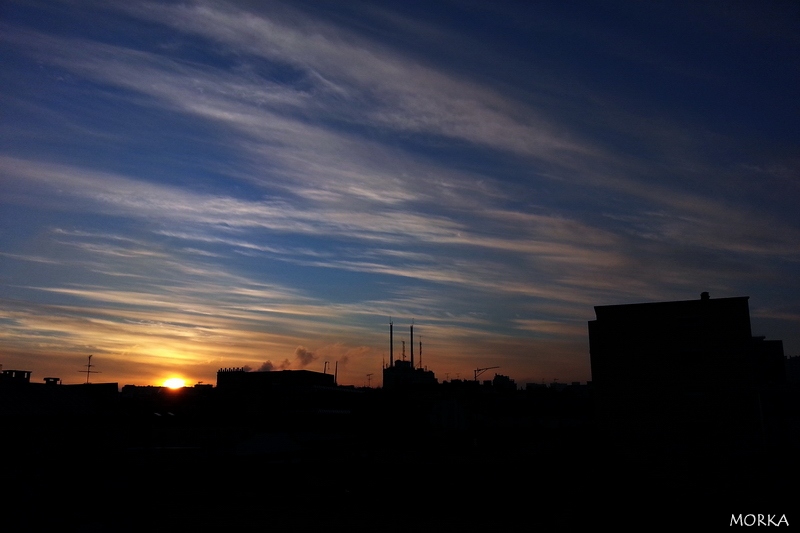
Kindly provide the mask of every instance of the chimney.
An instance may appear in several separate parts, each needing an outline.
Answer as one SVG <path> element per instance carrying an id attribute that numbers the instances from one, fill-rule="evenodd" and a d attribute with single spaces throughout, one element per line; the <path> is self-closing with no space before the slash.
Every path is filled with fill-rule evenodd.
<path id="1" fill-rule="evenodd" d="M 393 324 L 390 318 L 390 362 L 389 366 L 391 369 L 394 365 L 393 364 Z"/>
<path id="2" fill-rule="evenodd" d="M 410 358 L 411 366 L 412 370 L 414 368 L 414 364 L 413 337 L 413 320 L 412 323 L 410 327 Z"/>

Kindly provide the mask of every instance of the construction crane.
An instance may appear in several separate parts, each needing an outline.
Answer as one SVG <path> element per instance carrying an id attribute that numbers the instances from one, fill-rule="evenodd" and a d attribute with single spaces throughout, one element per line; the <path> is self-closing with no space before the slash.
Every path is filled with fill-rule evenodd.
<path id="1" fill-rule="evenodd" d="M 475 369 L 474 372 L 474 381 L 477 381 L 479 376 L 482 374 L 487 370 L 501 368 L 498 366 L 491 366 L 493 367 L 479 368 Z"/>

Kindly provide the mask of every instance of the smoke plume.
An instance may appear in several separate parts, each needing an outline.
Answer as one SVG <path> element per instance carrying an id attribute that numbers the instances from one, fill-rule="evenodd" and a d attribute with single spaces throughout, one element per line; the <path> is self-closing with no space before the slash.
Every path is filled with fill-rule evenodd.
<path id="1" fill-rule="evenodd" d="M 277 369 L 282 370 L 286 369 L 290 366 L 290 362 L 287 358 L 283 362 L 278 365 L 275 364 L 270 360 L 265 361 L 257 370 L 259 372 L 263 372 L 272 371 Z"/>
<path id="2" fill-rule="evenodd" d="M 295 357 L 298 361 L 301 368 L 306 366 L 318 358 L 315 355 L 302 346 L 298 346 L 295 351 Z"/>

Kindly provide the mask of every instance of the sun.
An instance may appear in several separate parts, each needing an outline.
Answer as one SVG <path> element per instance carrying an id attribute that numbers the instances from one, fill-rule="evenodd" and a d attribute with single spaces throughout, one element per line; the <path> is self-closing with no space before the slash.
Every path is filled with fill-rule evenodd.
<path id="1" fill-rule="evenodd" d="M 185 386 L 185 380 L 181 378 L 174 377 L 167 379 L 163 382 L 163 386 L 169 388 L 174 389 L 181 388 Z"/>

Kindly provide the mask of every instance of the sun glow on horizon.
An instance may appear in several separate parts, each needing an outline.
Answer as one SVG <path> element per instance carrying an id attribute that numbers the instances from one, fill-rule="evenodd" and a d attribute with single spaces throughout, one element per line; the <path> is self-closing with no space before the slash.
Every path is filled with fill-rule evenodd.
<path id="1" fill-rule="evenodd" d="M 174 377 L 167 379 L 163 382 L 163 386 L 168 388 L 175 389 L 185 387 L 185 380 L 181 378 Z"/>

